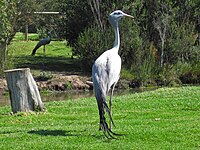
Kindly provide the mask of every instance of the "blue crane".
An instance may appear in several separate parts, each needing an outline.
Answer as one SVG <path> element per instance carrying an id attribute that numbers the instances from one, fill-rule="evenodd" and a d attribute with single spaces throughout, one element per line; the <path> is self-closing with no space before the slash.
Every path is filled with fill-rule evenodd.
<path id="1" fill-rule="evenodd" d="M 114 135 L 120 135 L 115 133 L 111 131 L 112 124 L 114 125 L 111 112 L 112 104 L 112 99 L 113 93 L 115 86 L 118 81 L 120 76 L 121 66 L 121 58 L 118 54 L 118 52 L 120 44 L 120 37 L 119 33 L 118 22 L 121 18 L 126 16 L 127 17 L 134 18 L 134 17 L 125 13 L 120 10 L 116 10 L 110 14 L 108 18 L 110 23 L 114 29 L 115 34 L 115 38 L 114 47 L 106 51 L 97 58 L 93 65 L 92 70 L 92 74 L 93 84 L 99 112 L 100 121 L 100 125 L 99 129 L 103 131 L 105 136 L 109 138 L 109 137 L 114 138 L 113 134 Z M 107 112 L 110 120 L 110 128 L 108 125 L 106 121 L 105 115 L 105 111 L 104 110 Z M 111 89 L 110 95 L 109 108 L 106 101 L 106 97 L 108 94 Z"/>
<path id="2" fill-rule="evenodd" d="M 33 50 L 31 55 L 33 55 L 34 56 L 37 50 L 38 49 L 42 46 L 44 46 L 43 49 L 44 56 L 45 54 L 45 45 L 49 44 L 51 41 L 51 36 L 48 32 L 48 36 L 50 37 L 44 38 L 38 42 L 34 49 Z"/>

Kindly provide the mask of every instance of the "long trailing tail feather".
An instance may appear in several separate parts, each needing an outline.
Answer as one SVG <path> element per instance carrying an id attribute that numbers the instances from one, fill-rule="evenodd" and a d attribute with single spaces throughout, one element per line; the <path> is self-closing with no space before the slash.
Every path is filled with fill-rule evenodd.
<path id="1" fill-rule="evenodd" d="M 35 54 L 37 50 L 37 49 L 41 47 L 38 43 L 33 50 L 31 55 L 35 55 Z"/>
<path id="2" fill-rule="evenodd" d="M 108 125 L 106 121 L 105 115 L 105 111 L 106 111 L 110 120 L 114 127 L 115 125 L 111 115 L 111 112 L 107 104 L 106 99 L 106 92 L 107 94 L 106 88 L 101 87 L 100 83 L 99 79 L 100 80 L 97 74 L 95 74 L 95 70 L 97 69 L 95 65 L 93 65 L 92 72 L 93 82 L 95 93 L 95 95 L 97 102 L 99 113 L 100 120 L 100 124 L 99 129 L 102 130 L 105 136 L 105 137 L 110 138 L 114 138 L 115 140 L 115 136 L 119 136 L 122 134 L 118 134 L 114 133 Z"/>
<path id="3" fill-rule="evenodd" d="M 105 99 L 103 97 L 103 105 L 106 110 L 106 111 L 108 114 L 109 118 L 115 128 L 115 125 L 112 118 L 110 110 L 107 104 Z"/>
<path id="4" fill-rule="evenodd" d="M 104 137 L 116 139 L 114 136 L 121 136 L 121 134 L 118 134 L 114 133 L 108 125 L 106 121 L 106 119 L 104 115 L 105 114 L 104 111 L 105 109 L 107 113 L 111 122 L 112 122 L 113 126 L 115 126 L 115 125 L 112 118 L 109 107 L 108 106 L 106 102 L 106 97 L 99 93 L 98 95 L 96 92 L 96 95 L 98 106 L 100 118 L 100 129 L 103 130 L 104 135 L 106 136 Z"/>
<path id="5" fill-rule="evenodd" d="M 31 55 L 35 55 L 37 49 L 34 48 Z"/>
<path id="6" fill-rule="evenodd" d="M 123 136 L 123 134 L 119 134 L 115 133 L 109 128 L 107 123 L 106 120 L 104 120 L 101 125 L 102 127 L 102 131 L 103 129 L 104 135 L 108 138 L 118 139 L 117 138 L 113 136 Z"/>

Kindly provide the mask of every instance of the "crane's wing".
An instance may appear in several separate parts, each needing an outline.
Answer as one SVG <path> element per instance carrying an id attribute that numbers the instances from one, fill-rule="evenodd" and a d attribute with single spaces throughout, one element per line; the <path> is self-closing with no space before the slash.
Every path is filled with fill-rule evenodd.
<path id="1" fill-rule="evenodd" d="M 118 82 L 120 76 L 121 66 L 121 59 L 119 55 L 118 54 L 114 55 L 112 54 L 108 56 L 107 60 L 106 69 L 107 67 L 108 81 L 109 79 L 108 86 L 109 89 L 107 90 L 111 90 L 110 89 L 113 84 Z"/>
<path id="2" fill-rule="evenodd" d="M 118 81 L 120 75 L 121 67 L 121 59 L 119 55 L 111 53 L 111 51 L 106 51 L 96 60 L 94 64 L 93 69 L 95 73 L 96 78 L 98 78 L 98 83 L 96 83 L 102 90 L 103 93 L 104 91 L 106 96 L 107 95 L 109 91 L 111 86 Z"/>

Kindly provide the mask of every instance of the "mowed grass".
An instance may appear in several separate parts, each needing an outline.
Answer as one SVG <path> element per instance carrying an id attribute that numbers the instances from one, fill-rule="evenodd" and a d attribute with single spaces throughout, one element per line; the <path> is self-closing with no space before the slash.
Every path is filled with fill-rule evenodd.
<path id="1" fill-rule="evenodd" d="M 57 72 L 65 72 L 69 73 L 74 72 L 78 72 L 81 70 L 80 69 L 76 63 L 77 59 L 72 59 L 72 52 L 71 48 L 67 45 L 66 41 L 56 41 L 53 39 L 50 44 L 46 45 L 46 56 L 44 56 L 43 50 L 43 46 L 38 49 L 35 56 L 31 56 L 32 51 L 36 45 L 38 43 L 39 39 L 37 34 L 29 34 L 29 41 L 24 41 L 24 35 L 21 33 L 16 33 L 15 37 L 9 46 L 9 55 L 11 59 L 10 61 L 12 64 L 12 68 L 24 68 L 28 67 L 32 70 L 44 71 Z"/>
<path id="2" fill-rule="evenodd" d="M 150 91 L 146 92 L 114 97 L 113 106 L 113 118 L 117 128 L 113 128 L 113 132 L 125 134 L 117 139 L 106 139 L 101 131 L 98 131 L 99 124 L 99 120 L 96 102 L 95 98 L 88 98 L 56 102 L 46 102 L 45 105 L 47 109 L 47 113 L 27 114 L 19 113 L 15 115 L 9 115 L 10 107 L 0 107 L 0 149 L 121 149 L 171 149 L 200 149 L 200 86 L 194 86 L 192 87 L 161 88 L 154 91 Z"/>

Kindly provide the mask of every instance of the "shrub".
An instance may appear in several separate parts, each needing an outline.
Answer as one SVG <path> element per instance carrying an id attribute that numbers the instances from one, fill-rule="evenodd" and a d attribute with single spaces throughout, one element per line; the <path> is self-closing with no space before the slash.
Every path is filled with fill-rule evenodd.
<path id="1" fill-rule="evenodd" d="M 80 61 L 82 65 L 81 65 L 84 70 L 91 70 L 92 65 L 93 63 L 99 55 L 107 49 L 112 46 L 112 43 L 109 37 L 110 37 L 111 33 L 111 29 L 109 27 L 108 29 L 104 31 L 100 31 L 97 27 L 93 26 L 92 27 L 87 29 L 82 33 L 80 35 L 78 38 L 77 42 L 74 47 L 73 50 L 73 55 L 74 55 L 78 56 Z M 111 36 L 112 38 L 113 36 L 113 35 Z"/>
<path id="2" fill-rule="evenodd" d="M 163 67 L 161 69 L 156 79 L 157 84 L 163 86 L 163 85 L 166 86 L 174 86 L 179 85 L 181 84 L 181 80 L 180 82 L 178 74 L 177 71 L 177 69 L 175 65 L 167 64 L 165 63 Z"/>
<path id="3" fill-rule="evenodd" d="M 180 73 L 179 71 L 179 77 L 182 83 L 185 84 L 200 84 L 200 69 L 199 71 L 200 66 L 200 62 L 196 62 L 195 64 L 187 63 L 181 63 L 181 66 L 179 62 L 179 65 L 178 65 L 180 69 L 179 68 Z"/>
<path id="4" fill-rule="evenodd" d="M 79 57 L 81 62 L 81 64 L 83 64 L 84 69 L 89 70 L 90 70 L 93 63 L 96 58 L 106 50 L 112 48 L 112 46 L 114 42 L 114 32 L 112 28 L 110 26 L 103 30 L 99 30 L 97 26 L 91 26 L 91 27 L 87 29 L 82 33 L 80 35 L 73 49 L 73 54 Z M 123 21 L 121 21 L 119 26 L 120 30 L 121 41 L 120 45 L 119 54 L 121 55 L 122 61 L 124 65 L 130 68 L 133 64 L 137 65 L 141 63 L 141 58 L 143 54 L 144 53 L 142 40 L 139 35 L 139 27 L 132 21 L 127 19 Z"/>
<path id="5" fill-rule="evenodd" d="M 200 55 L 197 53 L 199 53 L 197 48 L 193 46 L 194 44 L 193 39 L 194 27 L 194 26 L 188 23 L 185 24 L 180 26 L 176 25 L 172 25 L 171 28 L 171 33 L 168 39 L 167 44 L 167 60 L 171 63 L 176 63 L 179 61 L 183 61 L 181 62 L 188 61 L 193 61 L 198 59 L 196 58 Z"/>
<path id="6" fill-rule="evenodd" d="M 53 78 L 53 74 L 50 72 L 46 72 L 42 71 L 39 75 L 39 76 L 36 77 L 36 80 L 39 81 L 45 81 L 49 80 Z"/>

